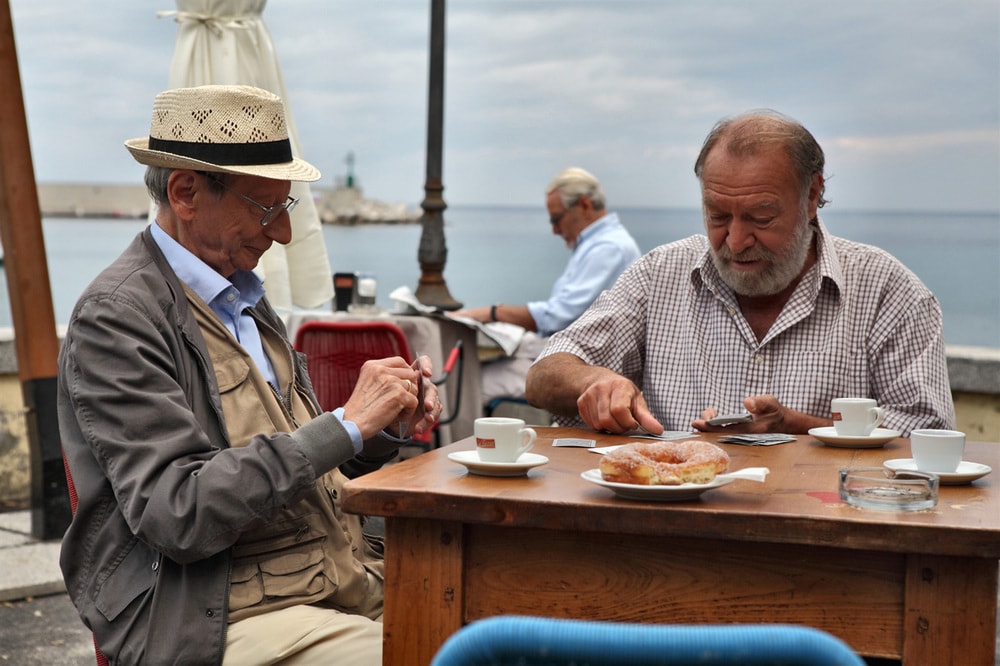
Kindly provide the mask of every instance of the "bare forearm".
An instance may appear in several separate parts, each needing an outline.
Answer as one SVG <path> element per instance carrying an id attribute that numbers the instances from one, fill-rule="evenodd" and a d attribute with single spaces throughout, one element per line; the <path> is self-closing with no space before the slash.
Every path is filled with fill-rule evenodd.
<path id="1" fill-rule="evenodd" d="M 498 322 L 503 322 L 515 324 L 530 331 L 537 331 L 537 326 L 527 306 L 523 305 L 496 304 L 491 306 L 484 306 L 453 312 L 454 315 L 467 317 L 483 323 Z"/>
<path id="2" fill-rule="evenodd" d="M 587 376 L 592 368 L 578 357 L 568 353 L 557 353 L 536 363 L 530 368 L 526 380 L 526 398 L 531 404 L 562 416 L 576 416 L 578 412 L 577 400 L 588 384 Z"/>

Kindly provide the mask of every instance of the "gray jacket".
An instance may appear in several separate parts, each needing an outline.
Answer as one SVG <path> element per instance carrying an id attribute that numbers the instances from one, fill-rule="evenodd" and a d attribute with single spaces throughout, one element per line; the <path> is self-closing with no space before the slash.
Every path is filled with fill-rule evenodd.
<path id="1" fill-rule="evenodd" d="M 345 462 L 350 477 L 375 466 L 357 462 L 348 433 L 333 415 L 325 412 L 293 433 L 255 436 L 246 447 L 230 448 L 215 377 L 202 336 L 178 280 L 146 229 L 84 292 L 72 314 L 59 358 L 58 409 L 61 439 L 79 497 L 79 506 L 63 541 L 60 562 L 70 597 L 112 664 L 220 664 L 224 650 L 232 545 L 245 528 L 313 487 L 318 476 Z M 284 326 L 264 299 L 254 315 L 284 335 Z M 303 356 L 296 354 L 296 382 L 312 394 Z"/>

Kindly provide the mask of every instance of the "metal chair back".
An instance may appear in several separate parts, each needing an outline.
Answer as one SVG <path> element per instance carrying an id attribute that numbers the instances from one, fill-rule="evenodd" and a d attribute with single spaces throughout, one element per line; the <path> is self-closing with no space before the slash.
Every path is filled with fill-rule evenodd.
<path id="1" fill-rule="evenodd" d="M 344 405 L 353 391 L 363 364 L 369 360 L 398 356 L 410 363 L 412 359 L 408 342 L 402 330 L 395 323 L 384 321 L 343 321 L 309 321 L 301 325 L 296 333 L 295 348 L 307 356 L 309 373 L 317 399 L 324 410 L 329 411 Z"/>

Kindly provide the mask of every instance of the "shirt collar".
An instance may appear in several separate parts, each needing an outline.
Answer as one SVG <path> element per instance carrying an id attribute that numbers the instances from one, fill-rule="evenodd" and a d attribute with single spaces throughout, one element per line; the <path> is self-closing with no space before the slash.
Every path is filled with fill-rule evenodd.
<path id="1" fill-rule="evenodd" d="M 616 212 L 609 212 L 596 220 L 583 229 L 578 236 L 576 246 L 579 247 L 583 241 L 598 233 L 604 228 L 620 224 Z"/>
<path id="2" fill-rule="evenodd" d="M 151 235 L 176 275 L 207 303 L 211 304 L 230 290 L 235 290 L 237 296 L 244 306 L 254 307 L 264 295 L 263 283 L 255 273 L 248 271 L 237 271 L 228 279 L 221 275 L 171 237 L 154 221 L 151 226 Z"/>

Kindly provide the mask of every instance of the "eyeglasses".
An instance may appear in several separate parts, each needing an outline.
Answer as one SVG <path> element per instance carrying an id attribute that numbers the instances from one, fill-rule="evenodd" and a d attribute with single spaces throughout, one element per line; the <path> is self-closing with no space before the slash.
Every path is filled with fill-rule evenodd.
<path id="1" fill-rule="evenodd" d="M 579 200 L 571 205 L 567 207 L 560 213 L 556 215 L 550 216 L 550 223 L 552 226 L 556 226 L 560 224 L 563 219 L 568 213 L 571 209 L 575 207 L 579 204 Z"/>
<path id="2" fill-rule="evenodd" d="M 289 196 L 285 202 L 268 207 L 263 205 L 244 195 L 234 190 L 224 182 L 215 178 L 208 177 L 212 180 L 220 185 L 225 189 L 235 194 L 245 201 L 260 209 L 263 213 L 260 222 L 261 226 L 266 226 L 274 220 L 277 215 L 284 211 L 290 213 L 298 205 L 299 199 Z"/>

